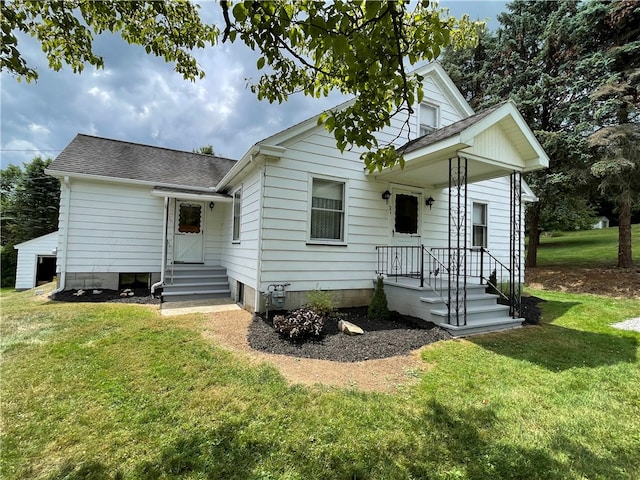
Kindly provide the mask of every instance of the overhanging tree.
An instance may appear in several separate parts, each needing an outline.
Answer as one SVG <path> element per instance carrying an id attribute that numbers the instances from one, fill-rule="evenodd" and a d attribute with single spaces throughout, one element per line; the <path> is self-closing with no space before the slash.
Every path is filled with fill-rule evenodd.
<path id="1" fill-rule="evenodd" d="M 223 26 L 209 25 L 202 21 L 196 4 L 178 0 L 136 2 L 75 0 L 62 2 L 15 1 L 2 3 L 2 46 L 0 58 L 0 68 L 27 80 L 37 79 L 37 73 L 27 62 L 19 50 L 19 31 L 37 38 L 53 69 L 58 70 L 65 64 L 70 65 L 74 72 L 82 72 L 85 62 L 102 68 L 104 60 L 92 51 L 93 35 L 106 31 L 119 33 L 126 42 L 143 46 L 147 52 L 175 63 L 175 69 L 187 79 L 193 80 L 204 75 L 191 51 L 226 41 L 241 41 L 260 54 L 256 67 L 266 72 L 251 88 L 260 99 L 282 102 L 297 91 L 313 97 L 326 96 L 332 91 L 355 95 L 355 100 L 343 109 L 325 112 L 319 120 L 335 137 L 337 146 L 342 150 L 355 146 L 364 148 L 363 160 L 370 170 L 403 163 L 392 146 L 379 144 L 374 132 L 390 124 L 392 117 L 408 115 L 422 98 L 421 77 L 407 73 L 406 66 L 436 59 L 444 47 L 453 42 L 460 45 L 475 40 L 476 26 L 466 16 L 459 20 L 452 19 L 428 0 L 418 1 L 413 7 L 405 0 L 359 1 L 336 0 L 332 2 L 301 0 L 294 2 L 282 0 L 264 1 L 220 2 Z"/>

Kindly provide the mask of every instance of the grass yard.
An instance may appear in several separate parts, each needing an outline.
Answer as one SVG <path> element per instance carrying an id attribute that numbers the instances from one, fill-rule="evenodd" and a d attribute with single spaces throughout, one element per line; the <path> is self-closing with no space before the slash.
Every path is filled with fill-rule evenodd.
<path id="1" fill-rule="evenodd" d="M 618 227 L 569 232 L 562 232 L 553 236 L 542 236 L 538 251 L 538 267 L 564 266 L 587 267 L 615 266 L 618 258 Z M 635 265 L 640 265 L 640 224 L 632 225 L 632 252 Z"/>
<path id="2" fill-rule="evenodd" d="M 609 324 L 640 315 L 639 300 L 614 300 L 595 296 L 532 292 L 544 298 L 544 325 L 457 341 L 440 342 L 424 350 L 422 357 L 430 366 L 424 373 L 412 371 L 406 375 L 419 377 L 418 385 L 401 387 L 392 395 L 321 387 L 289 386 L 271 364 L 259 365 L 208 342 L 201 333 L 202 316 L 160 317 L 154 309 L 140 305 L 51 303 L 33 296 L 33 292 L 14 293 L 2 290 L 2 432 L 1 471 L 3 479 L 389 479 L 640 479 L 640 333 L 612 329 Z"/>

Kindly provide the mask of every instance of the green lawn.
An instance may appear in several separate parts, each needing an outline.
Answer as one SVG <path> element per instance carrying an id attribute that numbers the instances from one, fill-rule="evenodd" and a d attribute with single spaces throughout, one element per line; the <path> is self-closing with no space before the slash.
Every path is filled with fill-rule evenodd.
<path id="1" fill-rule="evenodd" d="M 552 236 L 542 236 L 538 251 L 538 266 L 542 267 L 559 266 L 593 267 L 604 266 L 615 266 L 617 262 L 618 248 L 618 227 L 611 228 L 557 233 Z M 634 263 L 640 265 L 640 223 L 632 226 L 633 255 Z"/>
<path id="2" fill-rule="evenodd" d="M 154 309 L 133 305 L 101 304 L 65 304 L 34 300 L 32 292 L 15 293 L 2 290 L 2 426 L 1 475 L 3 479 L 408 479 L 640 479 L 640 333 L 612 329 L 609 324 L 640 315 L 640 301 L 533 291 L 543 299 L 543 325 L 458 341 L 439 342 L 424 351 L 423 358 L 431 367 L 420 374 L 417 386 L 400 387 L 393 395 L 320 387 L 289 386 L 272 365 L 257 365 L 204 339 L 200 330 L 201 316 L 160 317 Z"/>

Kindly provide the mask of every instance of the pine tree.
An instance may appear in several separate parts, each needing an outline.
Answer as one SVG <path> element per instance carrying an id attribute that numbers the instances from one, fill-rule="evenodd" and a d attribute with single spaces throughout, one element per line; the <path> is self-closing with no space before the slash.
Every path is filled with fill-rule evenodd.
<path id="1" fill-rule="evenodd" d="M 368 317 L 372 319 L 383 320 L 389 319 L 390 315 L 388 308 L 387 299 L 384 290 L 383 276 L 378 276 L 372 300 L 368 309 Z"/>

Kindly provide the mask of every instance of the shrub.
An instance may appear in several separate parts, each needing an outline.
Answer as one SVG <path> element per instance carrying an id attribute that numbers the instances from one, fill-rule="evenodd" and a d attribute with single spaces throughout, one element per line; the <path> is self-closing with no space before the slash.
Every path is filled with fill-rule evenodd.
<path id="1" fill-rule="evenodd" d="M 302 308 L 291 311 L 286 315 L 276 315 L 273 320 L 273 324 L 276 331 L 282 335 L 286 336 L 291 339 L 301 339 L 313 336 L 319 336 L 324 326 L 325 318 L 314 311 L 310 308 Z"/>
<path id="2" fill-rule="evenodd" d="M 323 317 L 327 317 L 331 315 L 335 308 L 333 293 L 329 291 L 323 291 L 319 289 L 315 289 L 315 290 L 307 292 L 307 298 L 308 302 L 307 307 L 317 314 Z"/>
<path id="3" fill-rule="evenodd" d="M 368 309 L 368 317 L 372 319 L 385 320 L 389 319 L 390 315 L 388 308 L 387 299 L 384 291 L 383 276 L 378 276 L 372 300 Z"/>

